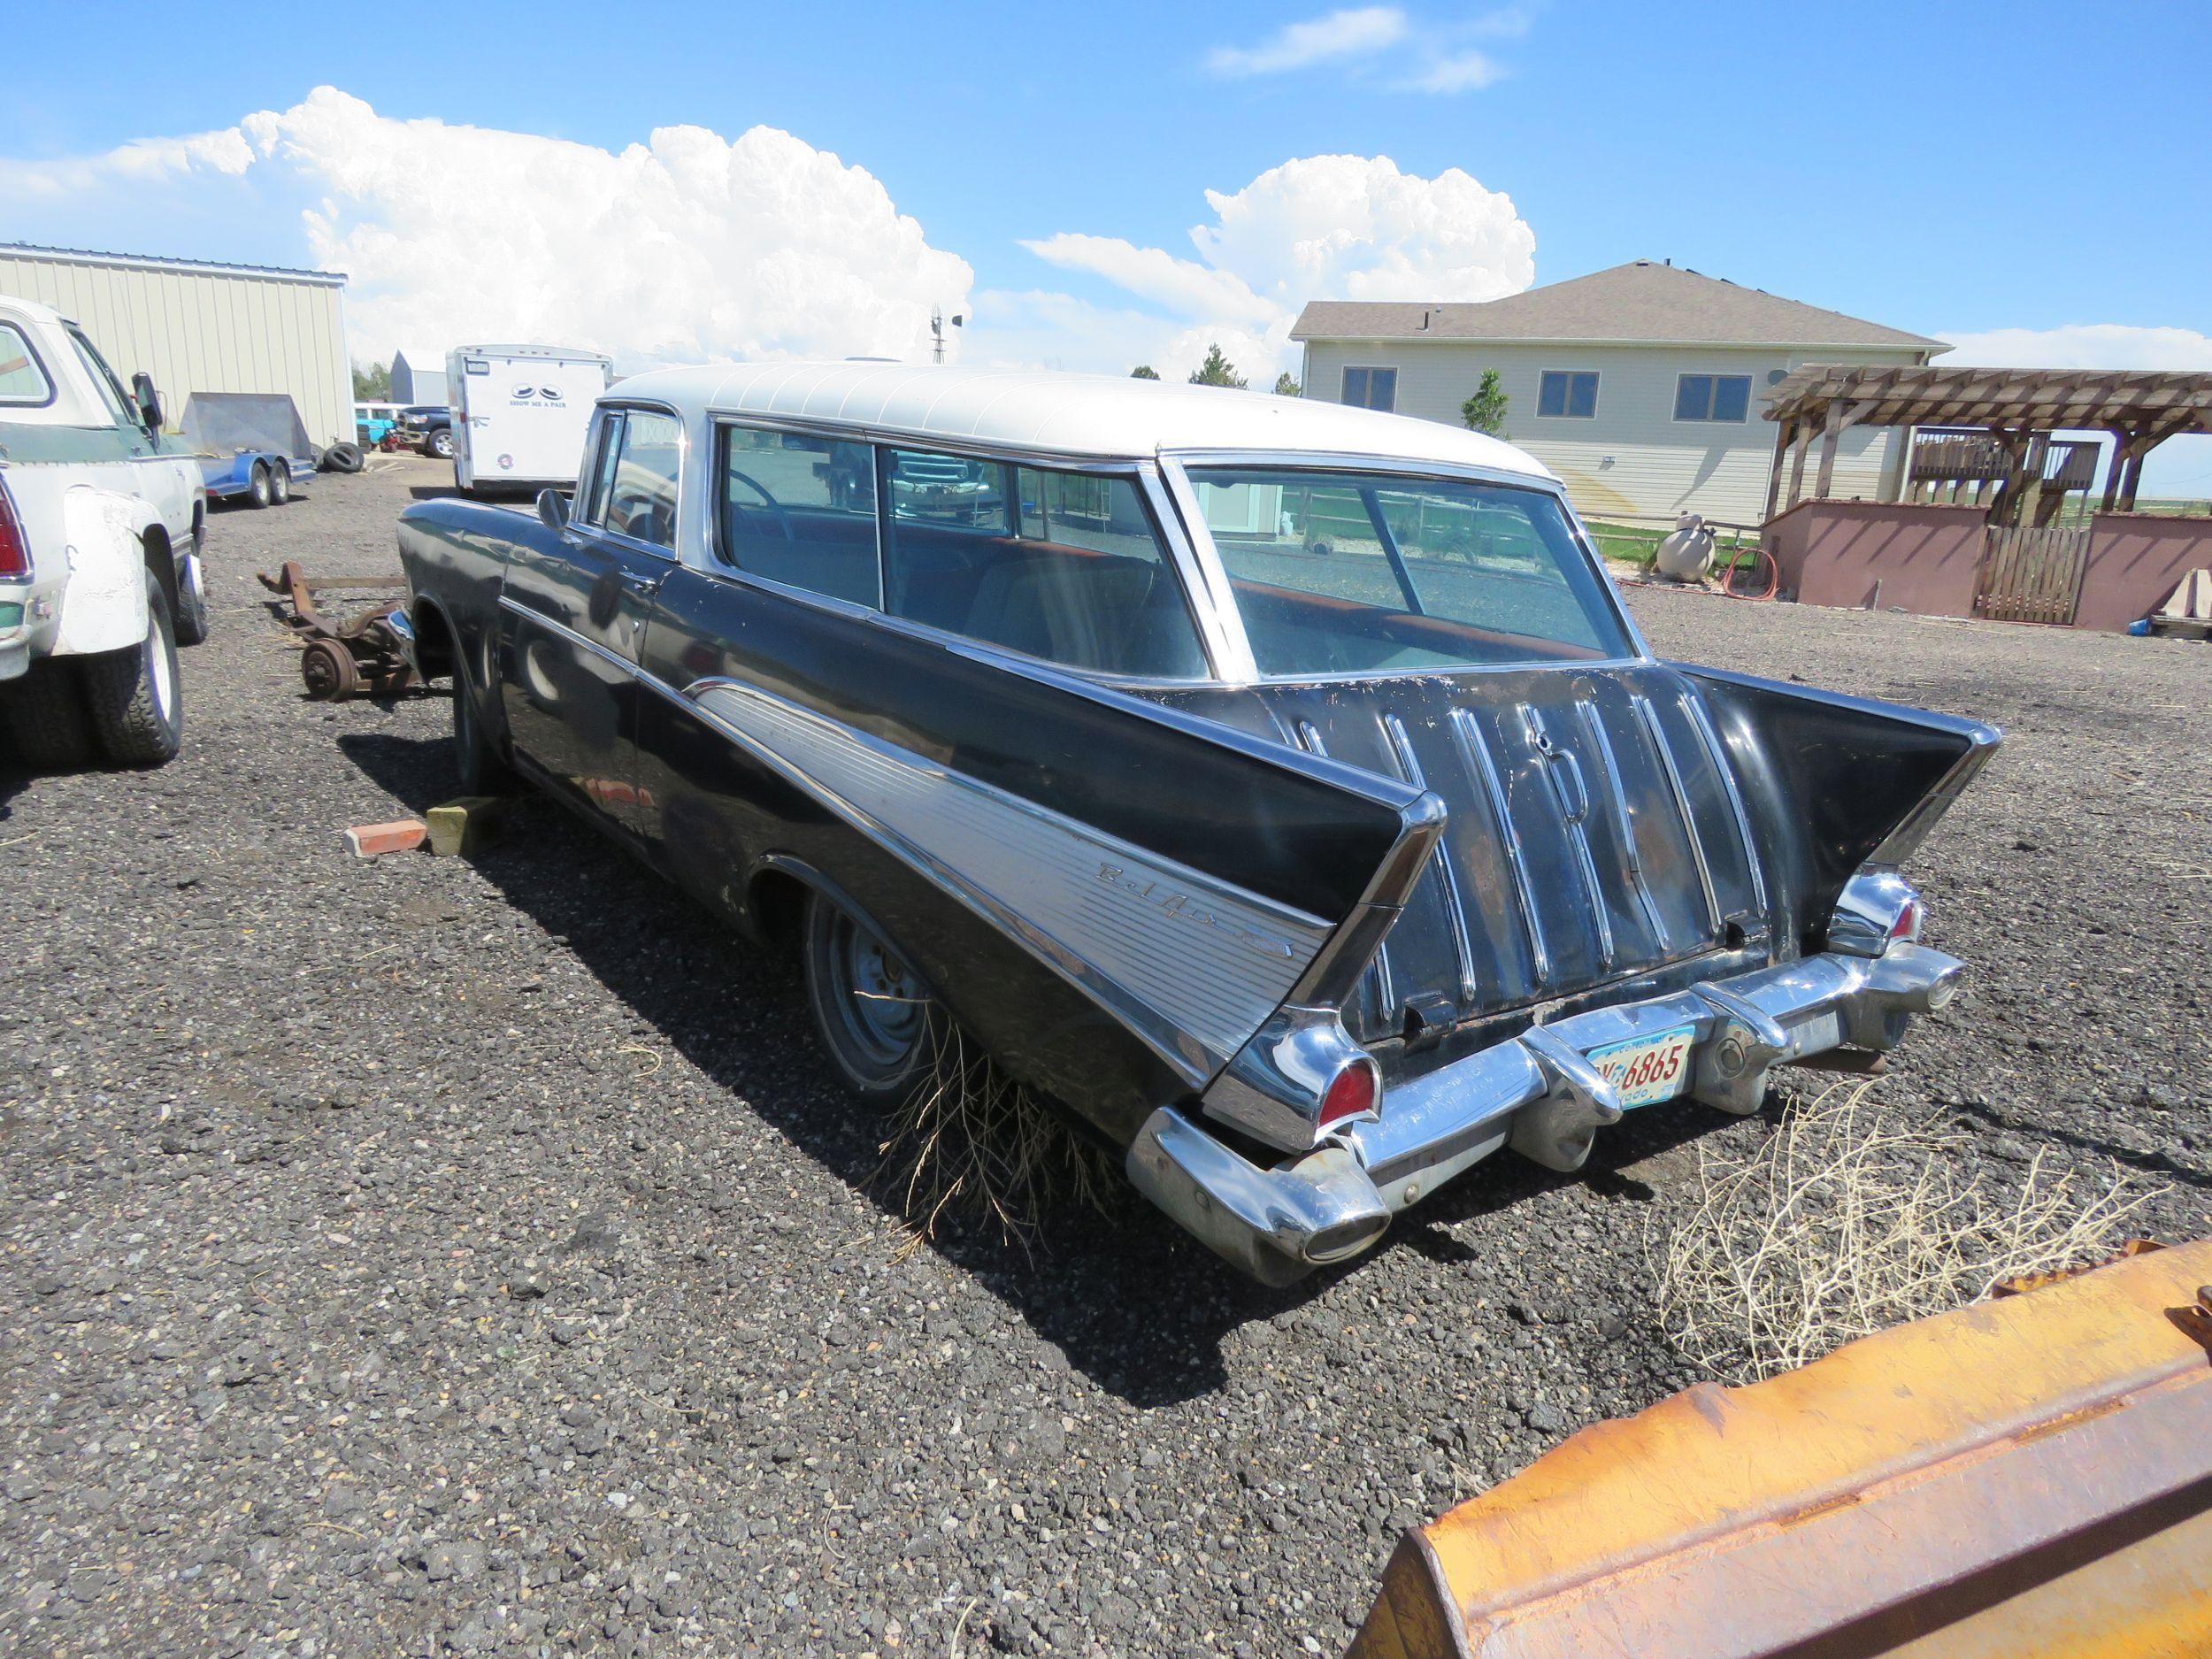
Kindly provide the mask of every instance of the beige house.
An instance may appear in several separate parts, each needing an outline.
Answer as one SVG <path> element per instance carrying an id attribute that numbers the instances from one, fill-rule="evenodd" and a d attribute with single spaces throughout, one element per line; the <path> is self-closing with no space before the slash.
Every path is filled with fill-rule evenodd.
<path id="1" fill-rule="evenodd" d="M 1304 348 L 1303 395 L 1455 424 L 1486 369 L 1496 369 L 1509 399 L 1504 434 L 1556 472 L 1586 517 L 1628 521 L 1665 519 L 1691 510 L 1723 524 L 1757 525 L 1764 507 L 1776 430 L 1760 413 L 1768 391 L 1804 364 L 1924 364 L 1947 344 L 1663 264 L 1640 260 L 1487 303 L 1443 303 L 1318 301 L 1307 303 L 1291 334 Z M 1908 434 L 1854 427 L 1838 454 L 1832 495 L 1878 497 L 1904 463 Z"/>
<path id="2" fill-rule="evenodd" d="M 311 442 L 323 447 L 355 437 L 351 373 L 345 344 L 341 300 L 346 278 L 341 273 L 0 243 L 0 292 L 36 300 L 78 323 L 120 374 L 148 371 L 162 392 L 173 430 L 193 392 L 281 393 L 290 396 Z"/>

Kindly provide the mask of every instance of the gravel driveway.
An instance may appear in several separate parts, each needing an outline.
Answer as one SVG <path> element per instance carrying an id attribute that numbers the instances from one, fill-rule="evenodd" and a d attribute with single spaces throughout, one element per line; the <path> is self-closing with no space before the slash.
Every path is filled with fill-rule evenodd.
<path id="1" fill-rule="evenodd" d="M 871 1187 L 875 1125 L 823 1080 L 795 972 L 749 951 L 552 807 L 529 803 L 478 861 L 350 857 L 342 828 L 419 811 L 453 794 L 446 696 L 311 705 L 250 574 L 291 557 L 326 574 L 394 571 L 393 516 L 445 470 L 411 458 L 377 476 L 324 479 L 288 508 L 219 514 L 211 536 L 215 635 L 185 657 L 186 752 L 161 772 L 0 780 L 15 946 L 0 981 L 0 1653 L 117 1655 L 1336 1653 L 1363 1615 L 1397 1532 L 1512 1472 L 1581 1423 L 1640 1407 L 1690 1379 L 1654 1333 L 1642 1239 L 1682 1199 L 1700 1139 L 1751 1146 L 1770 1129 L 1683 1105 L 1634 1114 L 1572 1180 L 1501 1156 L 1402 1222 L 1376 1256 L 1284 1294 L 1246 1286 L 1142 1209 L 1069 1221 L 1034 1260 L 981 1235 L 918 1244 Z M 1640 593 L 1632 603 L 1664 652 L 1994 718 L 2010 741 L 1919 861 L 1939 943 L 1972 961 L 1972 990 L 1914 1041 L 1884 1088 L 2005 1177 L 2032 1156 L 2131 1171 L 2158 1194 L 2144 1230 L 2177 1237 L 2212 1231 L 2205 949 L 2212 856 L 2205 647 Z"/>

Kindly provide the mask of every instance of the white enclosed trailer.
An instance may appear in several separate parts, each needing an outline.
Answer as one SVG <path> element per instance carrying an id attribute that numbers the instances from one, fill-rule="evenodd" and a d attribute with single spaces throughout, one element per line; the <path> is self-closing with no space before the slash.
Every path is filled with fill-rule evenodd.
<path id="1" fill-rule="evenodd" d="M 454 458 L 457 488 L 467 494 L 492 488 L 572 484 L 578 473 L 585 435 L 595 401 L 612 381 L 611 359 L 589 350 L 530 345 L 480 345 L 456 348 L 448 357 L 447 389 L 453 414 Z"/>

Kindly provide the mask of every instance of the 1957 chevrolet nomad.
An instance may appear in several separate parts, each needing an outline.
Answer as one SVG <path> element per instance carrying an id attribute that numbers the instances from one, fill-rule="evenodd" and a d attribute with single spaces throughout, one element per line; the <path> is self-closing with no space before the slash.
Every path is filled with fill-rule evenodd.
<path id="1" fill-rule="evenodd" d="M 1396 1212 L 1502 1146 L 1570 1171 L 1624 1110 L 1684 1094 L 1735 1114 L 1757 1109 L 1771 1066 L 1829 1050 L 1883 1052 L 1953 993 L 1962 964 L 1920 943 L 1921 903 L 1894 871 L 1993 750 L 1998 733 L 1973 722 L 1655 660 L 1639 637 L 1550 474 L 1508 444 L 1444 426 L 1312 402 L 1139 381 L 855 364 L 666 370 L 625 380 L 599 402 L 573 500 L 548 492 L 537 516 L 447 500 L 411 506 L 399 528 L 419 668 L 455 677 L 455 733 L 466 784 L 494 787 L 509 767 L 575 805 L 701 900 L 757 935 L 796 943 L 827 1057 L 864 1095 L 900 1096 L 928 1064 L 933 1021 L 956 1020 L 1010 1071 L 1124 1148 L 1129 1176 L 1166 1213 L 1247 1272 L 1278 1283 L 1373 1245 Z"/>

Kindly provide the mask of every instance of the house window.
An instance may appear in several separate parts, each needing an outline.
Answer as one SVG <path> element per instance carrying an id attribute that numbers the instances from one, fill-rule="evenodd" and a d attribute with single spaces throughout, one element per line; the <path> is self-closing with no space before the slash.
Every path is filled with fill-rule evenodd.
<path id="1" fill-rule="evenodd" d="M 1680 421 L 1709 421 L 1741 423 L 1747 415 L 1751 381 L 1748 375 L 1682 374 L 1678 378 L 1674 419 Z"/>
<path id="2" fill-rule="evenodd" d="M 1346 405 L 1390 411 L 1394 411 L 1396 369 L 1393 367 L 1348 367 L 1343 372 L 1341 403 Z"/>
<path id="3" fill-rule="evenodd" d="M 1540 375 L 1537 414 L 1544 418 L 1592 419 L 1595 416 L 1600 374 L 1594 372 L 1546 371 Z"/>

